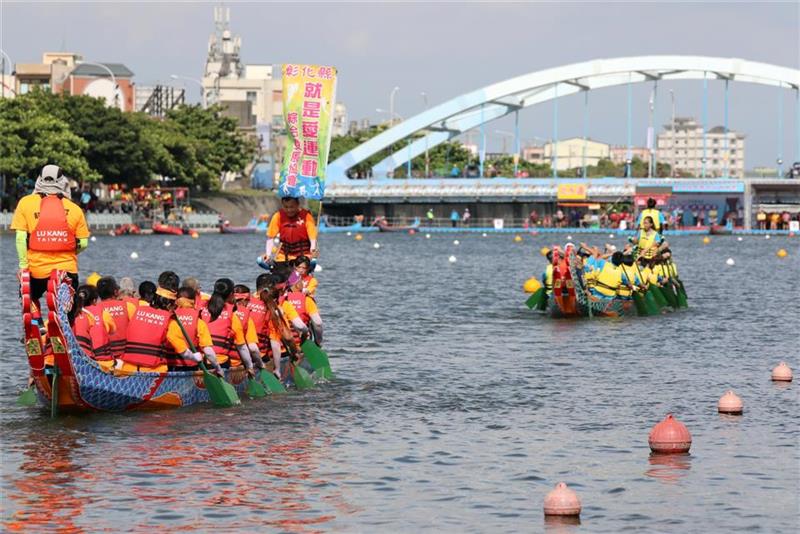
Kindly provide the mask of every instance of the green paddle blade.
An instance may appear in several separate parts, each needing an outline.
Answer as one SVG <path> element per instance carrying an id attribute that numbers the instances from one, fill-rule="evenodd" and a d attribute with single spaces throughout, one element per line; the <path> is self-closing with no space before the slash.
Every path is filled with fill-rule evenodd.
<path id="1" fill-rule="evenodd" d="M 315 384 L 312 378 L 307 371 L 297 364 L 294 368 L 294 382 L 298 389 L 303 390 L 313 388 Z"/>
<path id="2" fill-rule="evenodd" d="M 668 305 L 668 303 L 660 287 L 654 284 L 652 284 L 649 289 L 657 303 L 660 309 Z"/>
<path id="3" fill-rule="evenodd" d="M 682 287 L 683 286 L 678 285 L 676 289 L 676 294 L 678 302 L 679 307 L 684 308 L 688 308 L 688 303 L 685 292 Z"/>
<path id="4" fill-rule="evenodd" d="M 669 282 L 661 288 L 662 292 L 668 303 L 672 308 L 677 309 L 678 305 L 677 297 L 674 292 L 674 289 L 671 282 Z"/>
<path id="5" fill-rule="evenodd" d="M 644 293 L 644 297 L 647 315 L 654 316 L 659 315 L 660 311 L 660 307 L 657 302 L 655 298 L 649 289 Z"/>
<path id="6" fill-rule="evenodd" d="M 638 316 L 648 316 L 647 306 L 646 308 L 645 298 L 638 292 L 634 292 L 632 296 L 637 313 Z"/>
<path id="7" fill-rule="evenodd" d="M 541 300 L 545 298 L 545 292 L 544 288 L 540 288 L 531 295 L 525 302 L 526 306 L 530 309 L 539 308 L 541 304 Z"/>
<path id="8" fill-rule="evenodd" d="M 267 395 L 267 391 L 263 385 L 254 379 L 248 377 L 246 392 L 250 397 L 257 398 L 263 397 Z"/>
<path id="9" fill-rule="evenodd" d="M 37 400 L 35 389 L 31 386 L 20 394 L 17 400 L 17 404 L 21 406 L 32 406 L 36 404 Z"/>
<path id="10" fill-rule="evenodd" d="M 265 369 L 262 369 L 259 374 L 259 377 L 270 393 L 285 393 L 286 389 L 284 386 L 273 373 L 270 372 Z"/>
<path id="11" fill-rule="evenodd" d="M 240 404 L 240 400 L 234 387 L 220 378 L 203 369 L 203 379 L 205 387 L 209 394 L 212 403 L 217 407 L 231 407 Z"/>
<path id="12" fill-rule="evenodd" d="M 333 374 L 331 369 L 329 360 L 327 354 L 315 343 L 312 340 L 308 339 L 302 343 L 301 348 L 306 358 L 311 365 L 315 372 L 321 370 L 322 370 L 321 375 L 325 378 L 332 378 Z"/>

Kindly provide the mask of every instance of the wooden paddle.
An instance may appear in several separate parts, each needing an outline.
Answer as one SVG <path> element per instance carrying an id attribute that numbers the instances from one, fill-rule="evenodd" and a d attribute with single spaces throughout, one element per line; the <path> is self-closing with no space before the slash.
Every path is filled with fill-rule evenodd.
<path id="1" fill-rule="evenodd" d="M 203 372 L 203 381 L 206 389 L 213 404 L 218 407 L 232 407 L 240 404 L 240 400 L 234 387 L 219 377 L 211 374 L 202 361 L 198 363 Z M 194 345 L 177 315 L 173 313 L 173 317 L 177 323 L 191 351 L 196 352 Z"/>

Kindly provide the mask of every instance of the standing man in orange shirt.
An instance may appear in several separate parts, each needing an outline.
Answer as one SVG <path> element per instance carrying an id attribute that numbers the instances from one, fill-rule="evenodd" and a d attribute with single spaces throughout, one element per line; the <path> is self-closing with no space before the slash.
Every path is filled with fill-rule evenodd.
<path id="1" fill-rule="evenodd" d="M 73 288 L 78 288 L 78 273 L 77 254 L 87 248 L 90 235 L 83 211 L 69 199 L 70 192 L 68 179 L 57 165 L 45 165 L 37 179 L 33 193 L 20 199 L 13 215 L 11 229 L 16 231 L 16 247 L 18 255 L 20 271 L 27 269 L 30 271 L 31 299 L 35 303 L 38 316 L 38 299 L 46 292 L 48 279 L 53 270 L 65 270 L 72 281 Z"/>
<path id="2" fill-rule="evenodd" d="M 277 263 L 289 262 L 300 256 L 306 256 L 317 257 L 317 228 L 313 216 L 308 210 L 300 208 L 300 200 L 295 197 L 282 197 L 281 202 L 282 207 L 271 219 L 267 231 L 266 253 L 264 259 L 268 262 L 272 257 L 275 237 L 280 236 L 280 246 L 274 258 Z"/>

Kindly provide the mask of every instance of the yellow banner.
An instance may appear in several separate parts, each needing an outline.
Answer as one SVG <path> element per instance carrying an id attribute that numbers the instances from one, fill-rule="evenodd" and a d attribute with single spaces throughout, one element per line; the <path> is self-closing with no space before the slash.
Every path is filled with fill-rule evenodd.
<path id="1" fill-rule="evenodd" d="M 568 184 L 559 184 L 557 191 L 557 200 L 585 200 L 587 197 L 587 184 Z"/>

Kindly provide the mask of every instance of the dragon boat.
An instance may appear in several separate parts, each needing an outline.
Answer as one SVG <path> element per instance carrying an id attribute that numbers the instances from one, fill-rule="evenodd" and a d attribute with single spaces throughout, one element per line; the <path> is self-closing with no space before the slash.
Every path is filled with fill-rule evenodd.
<path id="1" fill-rule="evenodd" d="M 21 281 L 25 346 L 38 403 L 54 412 L 113 412 L 175 408 L 210 401 L 209 393 L 205 388 L 202 371 L 193 371 L 116 375 L 105 371 L 80 347 L 70 326 L 67 313 L 71 308 L 73 296 L 70 280 L 63 271 L 54 271 L 48 281 L 47 302 L 48 306 L 47 341 L 43 342 L 38 326 L 32 321 L 32 302 L 30 296 L 30 281 L 28 273 L 23 273 Z M 245 392 L 247 385 L 247 371 L 241 366 L 226 370 L 226 379 L 240 395 Z M 53 367 L 45 366 L 46 355 L 53 355 Z"/>
<path id="2" fill-rule="evenodd" d="M 602 298 L 592 294 L 589 290 L 578 262 L 575 249 L 570 246 L 564 251 L 553 250 L 553 287 L 551 295 L 547 296 L 543 288 L 538 291 L 528 301 L 530 307 L 534 307 L 554 318 L 587 317 L 621 317 L 641 315 L 654 315 L 660 313 L 661 309 L 675 309 L 686 306 L 685 292 L 682 286 L 675 288 L 673 293 L 652 288 L 643 295 L 637 294 L 632 298 Z M 683 291 L 682 297 L 676 296 Z"/>

